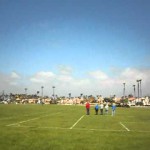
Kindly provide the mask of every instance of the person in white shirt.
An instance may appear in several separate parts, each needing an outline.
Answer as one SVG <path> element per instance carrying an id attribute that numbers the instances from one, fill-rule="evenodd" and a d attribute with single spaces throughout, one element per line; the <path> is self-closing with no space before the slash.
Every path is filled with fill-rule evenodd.
<path id="1" fill-rule="evenodd" d="M 102 102 L 100 105 L 100 115 L 103 115 L 103 110 L 104 106 Z"/>
<path id="2" fill-rule="evenodd" d="M 106 104 L 105 107 L 105 113 L 108 114 L 109 107 L 107 102 Z"/>

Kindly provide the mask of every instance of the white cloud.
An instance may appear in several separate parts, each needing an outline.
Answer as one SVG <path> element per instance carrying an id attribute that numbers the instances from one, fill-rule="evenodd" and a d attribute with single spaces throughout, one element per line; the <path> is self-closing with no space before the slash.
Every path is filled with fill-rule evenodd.
<path id="1" fill-rule="evenodd" d="M 18 85 L 18 82 L 13 81 L 9 83 L 11 84 L 9 85 L 16 85 L 14 86 Z"/>
<path id="2" fill-rule="evenodd" d="M 89 75 L 94 78 L 97 79 L 104 80 L 108 79 L 108 76 L 103 72 L 99 70 L 91 72 L 89 72 Z"/>
<path id="3" fill-rule="evenodd" d="M 145 73 L 143 74 L 142 70 L 138 70 L 133 68 L 127 68 L 124 70 L 123 71 L 121 74 L 121 77 L 125 79 L 130 79 L 131 80 L 136 79 L 134 80 L 141 78 L 143 78 Z"/>
<path id="4" fill-rule="evenodd" d="M 11 74 L 11 78 L 18 79 L 20 79 L 20 77 L 16 72 L 12 72 Z"/>
<path id="5" fill-rule="evenodd" d="M 63 65 L 59 65 L 58 68 L 59 73 L 62 74 L 71 74 L 72 72 L 72 68 L 68 66 Z"/>
<path id="6" fill-rule="evenodd" d="M 135 84 L 137 89 L 137 84 L 136 80 L 138 79 L 142 79 L 142 91 L 143 95 L 150 95 L 149 88 L 150 90 L 150 83 L 149 79 L 150 73 L 150 69 L 144 69 L 130 68 L 120 69 L 120 72 L 116 67 L 117 73 L 114 72 L 115 68 L 110 74 L 106 74 L 106 73 L 99 70 L 96 70 L 92 72 L 89 72 L 87 76 L 85 77 L 79 78 L 75 77 L 73 73 L 71 68 L 66 71 L 67 72 L 59 71 L 57 74 L 51 71 L 44 71 L 38 72 L 32 76 L 27 78 L 23 78 L 22 76 L 17 74 L 18 73 L 13 72 L 9 74 L 4 74 L 0 73 L 0 88 L 1 92 L 3 90 L 8 91 L 8 93 L 12 92 L 19 93 L 23 93 L 25 87 L 28 88 L 28 92 L 32 94 L 36 93 L 36 91 L 41 90 L 41 86 L 44 86 L 44 95 L 48 95 L 48 96 L 52 95 L 53 89 L 52 91 L 52 86 L 55 86 L 56 94 L 61 96 L 63 95 L 67 96 L 69 94 L 67 93 L 72 93 L 72 96 L 79 96 L 81 92 L 82 93 L 86 95 L 101 95 L 106 96 L 113 95 L 122 96 L 123 92 L 123 84 L 125 81 L 126 85 L 126 95 L 131 94 L 133 94 L 133 84 Z M 62 70 L 67 70 L 66 68 L 64 69 L 59 69 Z"/>
<path id="7" fill-rule="evenodd" d="M 45 83 L 49 81 L 54 79 L 55 78 L 55 74 L 51 72 L 46 72 L 42 71 L 37 73 L 29 79 L 31 80 L 29 81 L 36 83 Z"/>
<path id="8" fill-rule="evenodd" d="M 57 76 L 57 80 L 59 80 L 61 82 L 72 82 L 73 80 L 72 76 L 66 75 L 59 75 Z"/>

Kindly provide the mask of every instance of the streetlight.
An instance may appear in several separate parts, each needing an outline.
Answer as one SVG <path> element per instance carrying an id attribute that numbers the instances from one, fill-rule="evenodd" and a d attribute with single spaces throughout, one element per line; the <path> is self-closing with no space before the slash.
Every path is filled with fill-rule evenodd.
<path id="1" fill-rule="evenodd" d="M 123 83 L 124 88 L 123 89 L 123 96 L 125 100 L 125 83 Z"/>
<path id="2" fill-rule="evenodd" d="M 41 86 L 41 92 L 42 90 L 41 95 L 43 99 L 43 90 L 44 86 Z"/>
<path id="3" fill-rule="evenodd" d="M 133 85 L 134 89 L 134 97 L 136 97 L 135 94 L 135 85 Z"/>
<path id="4" fill-rule="evenodd" d="M 140 84 L 140 96 L 142 99 L 142 90 L 141 85 L 142 79 L 139 80 Z"/>
<path id="5" fill-rule="evenodd" d="M 3 97 L 3 102 L 5 99 L 5 94 L 4 93 L 5 93 L 3 89 L 3 94 L 2 93 Z"/>
<path id="6" fill-rule="evenodd" d="M 27 88 L 25 88 L 25 96 L 27 99 Z"/>
<path id="7" fill-rule="evenodd" d="M 138 94 L 138 102 L 139 100 L 139 84 L 140 80 L 136 80 L 137 82 Z"/>
<path id="8" fill-rule="evenodd" d="M 52 86 L 53 90 L 53 99 L 55 96 L 55 90 L 54 92 L 55 86 Z"/>

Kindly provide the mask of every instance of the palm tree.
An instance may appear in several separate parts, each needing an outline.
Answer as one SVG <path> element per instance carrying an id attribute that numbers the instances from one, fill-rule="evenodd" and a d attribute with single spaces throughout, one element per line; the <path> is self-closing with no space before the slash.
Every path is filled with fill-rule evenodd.
<path id="1" fill-rule="evenodd" d="M 25 96 L 27 99 L 27 88 L 25 88 Z"/>
<path id="2" fill-rule="evenodd" d="M 25 88 L 25 94 L 27 94 L 27 88 Z"/>
<path id="3" fill-rule="evenodd" d="M 69 95 L 69 100 L 71 97 L 71 93 L 67 94 Z"/>
<path id="4" fill-rule="evenodd" d="M 80 99 L 83 95 L 83 94 L 82 92 L 80 95 Z"/>

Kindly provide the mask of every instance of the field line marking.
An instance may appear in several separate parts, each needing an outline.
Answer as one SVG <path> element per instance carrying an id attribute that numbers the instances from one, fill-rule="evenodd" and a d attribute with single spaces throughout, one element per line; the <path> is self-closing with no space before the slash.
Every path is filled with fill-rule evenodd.
<path id="1" fill-rule="evenodd" d="M 130 131 L 121 121 L 120 124 L 121 125 L 128 131 Z"/>
<path id="2" fill-rule="evenodd" d="M 10 126 L 12 127 L 19 128 L 23 128 L 36 127 L 34 128 L 38 130 L 39 129 L 52 129 L 59 130 L 57 129 L 64 130 L 70 130 L 70 128 L 56 127 L 39 127 L 33 126 L 21 125 L 17 124 L 14 126 Z M 88 129 L 82 128 L 75 128 L 72 130 L 78 130 L 85 131 L 83 130 L 87 131 L 85 130 L 89 131 L 93 131 L 108 132 L 126 132 L 126 130 L 115 130 L 101 129 L 91 129 L 93 128 L 90 129 L 86 128 Z M 146 131 L 134 130 L 130 131 L 132 130 L 129 131 L 131 132 L 135 132 L 135 133 L 139 132 L 144 133 L 150 133 L 150 131 Z"/>
<path id="3" fill-rule="evenodd" d="M 28 122 L 30 121 L 39 119 L 47 116 L 51 116 L 53 114 L 48 114 L 50 115 L 46 115 L 34 118 L 26 120 L 19 122 L 7 125 L 5 126 L 11 126 L 23 123 Z M 56 113 L 54 114 L 59 114 L 60 112 Z"/>
<path id="4" fill-rule="evenodd" d="M 40 119 L 38 118 L 34 118 L 32 119 L 31 119 L 23 121 L 20 122 L 7 125 L 5 126 L 11 126 L 19 124 L 33 120 Z"/>
<path id="5" fill-rule="evenodd" d="M 46 112 L 41 112 L 39 113 L 35 113 L 23 115 L 22 115 L 19 117 L 23 116 L 21 117 L 26 116 L 30 116 L 38 114 L 44 114 Z M 0 120 L 6 120 L 10 119 L 17 118 L 17 116 L 12 116 L 14 117 L 8 117 L 0 118 Z"/>
<path id="6" fill-rule="evenodd" d="M 70 130 L 70 128 L 55 127 L 41 127 L 29 126 L 23 125 L 19 126 L 21 125 L 15 125 L 17 126 L 13 126 L 11 127 L 19 128 L 23 128 L 34 127 L 38 130 L 39 129 L 52 129 L 59 130 L 57 129 L 64 130 Z M 107 130 L 103 129 L 105 130 L 101 129 L 91 129 L 79 128 L 75 128 L 72 130 L 76 130 L 87 131 L 85 130 L 92 131 L 96 131 L 109 132 L 127 132 L 124 130 L 109 130 L 105 129 Z"/>
<path id="7" fill-rule="evenodd" d="M 132 122 L 128 121 L 130 122 L 125 121 L 124 123 L 136 123 L 140 124 L 138 123 L 143 124 L 143 123 L 146 124 L 148 123 L 149 125 L 149 122 L 143 122 L 145 121 L 141 122 L 137 121 L 133 122 L 132 120 Z"/>
<path id="8" fill-rule="evenodd" d="M 73 129 L 74 125 L 75 127 L 79 121 L 84 117 L 84 115 L 80 117 L 70 128 L 71 129 Z"/>

